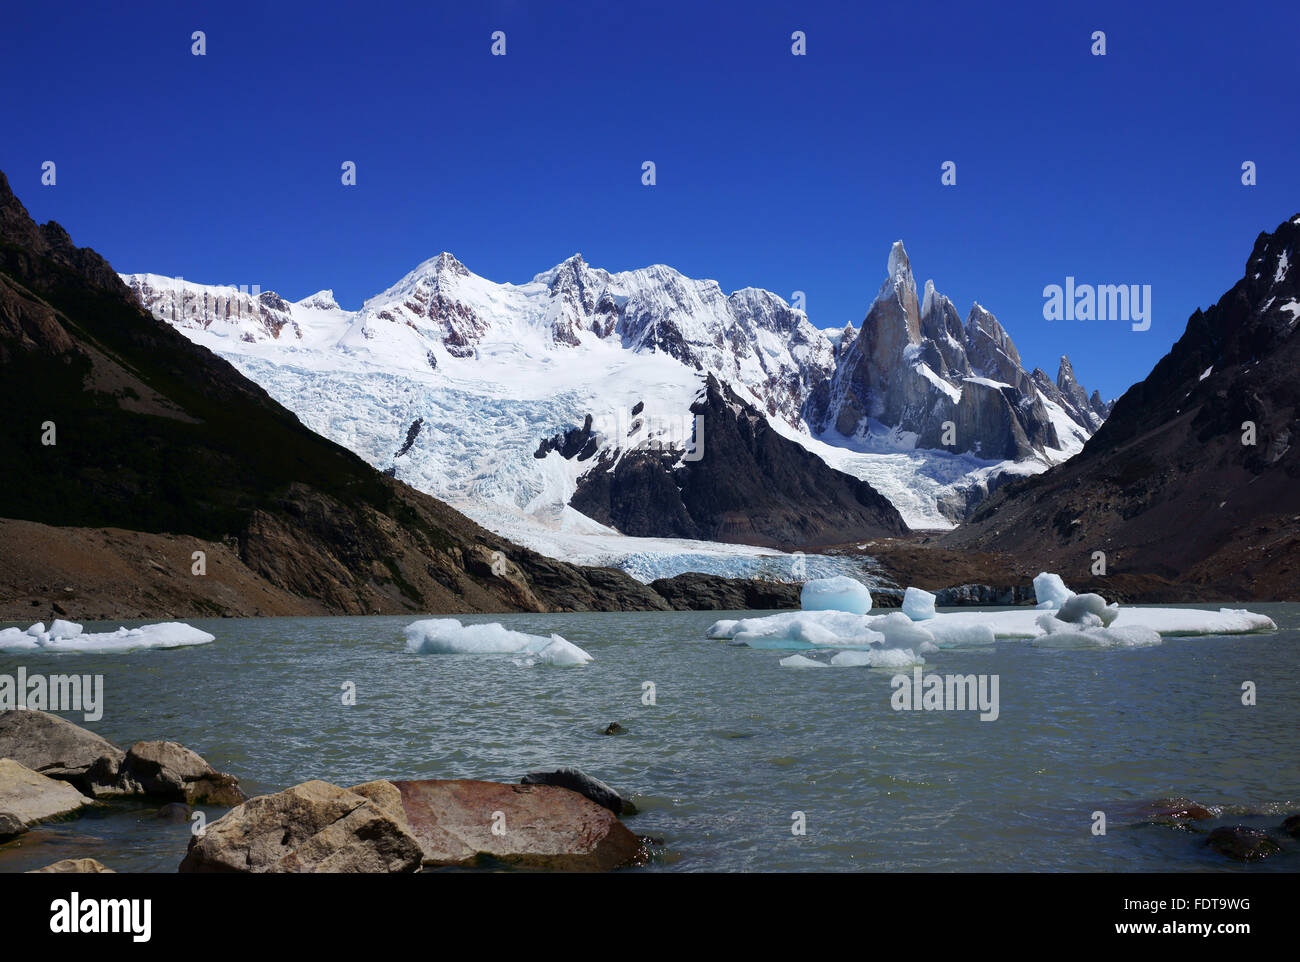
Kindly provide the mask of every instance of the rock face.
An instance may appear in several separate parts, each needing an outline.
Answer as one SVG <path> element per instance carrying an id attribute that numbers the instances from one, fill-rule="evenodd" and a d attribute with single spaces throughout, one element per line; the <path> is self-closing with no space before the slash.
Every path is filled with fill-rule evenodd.
<path id="1" fill-rule="evenodd" d="M 27 467 L 0 484 L 0 516 L 62 528 L 118 528 L 139 532 L 187 535 L 230 546 L 230 564 L 239 567 L 243 584 L 297 597 L 309 609 L 338 613 L 666 608 L 666 602 L 625 574 L 550 561 L 489 533 L 441 502 L 384 476 L 341 447 L 315 434 L 230 365 L 150 315 L 102 257 L 87 248 L 77 248 L 58 224 L 35 225 L 0 173 L 0 408 L 0 454 Z M 205 613 L 224 611 L 218 578 L 193 579 L 188 554 L 157 565 L 165 578 L 215 582 Z M 508 558 L 514 579 L 498 577 L 483 559 L 498 551 Z M 33 548 L 0 540 L 0 568 Z M 40 424 L 56 423 L 59 444 L 40 447 Z"/>
<path id="2" fill-rule="evenodd" d="M 55 780 L 31 770 L 11 758 L 2 758 L 0 762 L 0 837 L 20 834 L 36 823 L 75 812 L 88 803 L 88 799 L 75 788 L 65 782 Z"/>
<path id="3" fill-rule="evenodd" d="M 670 578 L 654 580 L 650 586 L 670 603 L 675 610 L 769 610 L 798 608 L 801 586 L 797 584 L 749 579 L 733 579 L 701 573 L 686 573 Z"/>
<path id="4" fill-rule="evenodd" d="M 611 811 L 568 789 L 542 785 L 511 785 L 475 780 L 397 781 L 410 830 L 420 842 L 425 866 L 476 866 L 490 860 L 526 868 L 571 871 L 608 871 L 634 862 L 641 857 L 642 844 Z"/>
<path id="5" fill-rule="evenodd" d="M 832 430 L 851 439 L 890 430 L 915 434 L 917 447 L 967 452 L 992 461 L 1021 460 L 1037 456 L 1059 459 L 1062 451 L 1074 451 L 1099 423 L 1084 394 L 1081 405 L 1059 403 L 1066 395 L 1045 379 L 1026 373 L 1013 340 L 992 314 L 975 303 L 963 327 L 954 305 L 928 282 L 920 302 L 908 257 L 900 241 L 892 248 L 887 266 L 888 276 L 855 338 L 842 337 L 833 372 L 811 392 L 803 413 L 814 431 Z M 1067 358 L 1062 371 L 1069 371 L 1070 398 L 1079 390 Z"/>
<path id="6" fill-rule="evenodd" d="M 192 805 L 237 806 L 247 799 L 234 776 L 217 772 L 196 753 L 174 741 L 137 742 L 127 752 L 119 773 L 118 787 L 125 793 L 150 795 Z"/>
<path id="7" fill-rule="evenodd" d="M 276 794 L 254 797 L 208 825 L 204 837 L 191 839 L 189 851 L 180 866 L 180 872 L 293 873 L 400 873 L 420 870 L 421 846 L 399 822 L 366 797 L 322 781 L 309 781 Z"/>
<path id="8" fill-rule="evenodd" d="M 710 374 L 702 396 L 690 410 L 702 419 L 704 434 L 702 454 L 698 460 L 685 460 L 686 444 L 618 449 L 592 433 L 590 420 L 578 431 L 543 444 L 539 454 L 552 449 L 582 459 L 594 442 L 602 451 L 579 481 L 570 505 L 588 516 L 632 536 L 688 538 L 794 549 L 841 543 L 869 535 L 898 535 L 908 529 L 893 505 L 867 483 L 833 469 L 809 450 L 775 432 L 765 417 Z"/>
<path id="9" fill-rule="evenodd" d="M 110 794 L 125 754 L 121 749 L 99 736 L 55 715 L 40 710 L 14 710 L 0 712 L 0 758 L 10 758 L 43 775 L 71 783 L 85 795 Z"/>
<path id="10" fill-rule="evenodd" d="M 1001 587 L 978 584 L 967 584 L 936 590 L 936 606 L 941 607 L 973 606 L 1009 606 L 1035 603 L 1035 595 L 1032 585 L 1018 585 Z"/>
<path id="11" fill-rule="evenodd" d="M 1300 412 L 1300 320 L 1300 271 L 1295 268 L 1300 215 L 1259 236 L 1246 263 L 1245 274 L 1212 308 L 1193 313 L 1181 338 L 1143 381 L 1127 390 L 1081 453 L 1041 475 L 1007 483 L 973 512 L 967 523 L 942 538 L 944 548 L 1003 551 L 1078 580 L 1090 569 L 1094 550 L 1106 552 L 1108 575 L 1150 575 L 1197 586 L 1200 593 L 1235 599 L 1300 600 L 1300 453 L 1296 425 Z"/>

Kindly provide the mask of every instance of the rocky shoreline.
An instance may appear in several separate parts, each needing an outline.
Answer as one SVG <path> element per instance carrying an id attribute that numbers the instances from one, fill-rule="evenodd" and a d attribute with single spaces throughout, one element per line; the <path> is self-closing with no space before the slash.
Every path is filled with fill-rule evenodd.
<path id="1" fill-rule="evenodd" d="M 190 749 L 170 741 L 138 742 L 126 750 L 55 715 L 33 710 L 0 712 L 0 844 L 17 840 L 38 824 L 78 817 L 91 807 L 111 805 L 114 798 L 133 797 L 165 802 L 154 817 L 160 821 L 191 821 L 190 845 L 177 870 L 183 873 L 404 873 L 439 868 L 510 868 L 555 871 L 608 871 L 646 862 L 656 841 L 634 834 L 620 819 L 637 813 L 634 804 L 603 782 L 573 767 L 527 773 L 518 784 L 465 779 L 401 781 L 376 780 L 347 788 L 314 779 L 278 792 L 248 798 L 233 775 L 219 773 Z M 113 872 L 92 856 L 60 860 L 35 872 Z M 210 823 L 197 804 L 228 809 Z"/>

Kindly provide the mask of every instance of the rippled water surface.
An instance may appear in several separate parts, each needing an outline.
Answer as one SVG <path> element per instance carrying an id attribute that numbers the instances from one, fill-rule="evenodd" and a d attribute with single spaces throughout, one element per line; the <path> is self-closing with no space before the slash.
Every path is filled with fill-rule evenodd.
<path id="1" fill-rule="evenodd" d="M 400 632 L 411 617 L 191 620 L 218 638 L 211 646 L 125 655 L 0 655 L 0 671 L 103 673 L 107 710 L 93 729 L 119 745 L 161 737 L 185 743 L 256 795 L 315 777 L 346 785 L 376 778 L 479 778 L 514 781 L 533 768 L 575 764 L 635 798 L 643 813 L 628 820 L 634 831 L 666 841 L 648 870 L 1104 870 L 1300 870 L 1300 841 L 1271 862 L 1239 867 L 1204 849 L 1202 832 L 1138 824 L 1135 805 L 1172 795 L 1249 810 L 1212 823 L 1275 828 L 1284 812 L 1300 809 L 1300 656 L 1300 605 L 1252 605 L 1278 622 L 1280 632 L 1236 637 L 1167 638 L 1159 647 L 1130 650 L 1046 650 L 1021 641 L 999 642 L 994 649 L 943 651 L 927 658 L 926 672 L 998 674 L 1001 717 L 984 723 L 973 712 L 894 712 L 890 705 L 892 671 L 855 668 L 796 670 L 778 666 L 785 653 L 736 647 L 704 637 L 717 612 L 466 616 L 535 634 L 559 633 L 596 656 L 583 668 L 521 667 L 508 656 L 407 654 Z M 66 857 L 91 855 L 119 870 L 173 871 L 184 853 L 189 827 L 153 821 L 154 804 L 119 803 L 77 820 L 46 826 L 0 848 L 0 870 L 18 871 Z M 1241 705 L 1241 684 L 1258 685 L 1258 706 Z M 1094 837 L 1090 815 L 1108 812 L 1109 832 Z M 791 834 L 794 812 L 805 813 L 807 835 Z M 344 683 L 356 684 L 357 705 L 342 705 Z M 644 682 L 654 682 L 657 705 L 642 704 Z M 615 720 L 628 730 L 623 736 L 601 734 Z"/>

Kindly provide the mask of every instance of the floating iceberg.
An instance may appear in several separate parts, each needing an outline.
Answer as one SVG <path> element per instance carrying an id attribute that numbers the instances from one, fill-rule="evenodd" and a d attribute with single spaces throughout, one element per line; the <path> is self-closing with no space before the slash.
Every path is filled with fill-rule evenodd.
<path id="1" fill-rule="evenodd" d="M 1034 646 L 1058 648 L 1085 648 L 1089 647 L 1122 648 L 1146 647 L 1162 644 L 1161 634 L 1150 627 L 1139 625 L 1112 628 L 1097 615 L 1090 612 L 1081 612 L 1079 621 L 1067 621 L 1051 613 L 1042 613 L 1035 622 L 1045 632 L 1030 641 Z"/>
<path id="2" fill-rule="evenodd" d="M 861 667 L 884 668 L 901 668 L 925 664 L 924 658 L 909 649 L 891 648 L 865 650 L 845 650 L 837 652 L 827 663 L 801 654 L 796 654 L 780 659 L 779 666 L 790 668 Z"/>
<path id="3" fill-rule="evenodd" d="M 1065 586 L 1059 575 L 1043 572 L 1034 581 L 1039 607 L 1000 611 L 971 610 L 939 613 L 918 622 L 902 611 L 881 615 L 857 614 L 840 610 L 802 610 L 762 617 L 714 622 L 707 636 L 753 647 L 789 650 L 838 649 L 845 659 L 830 664 L 867 663 L 849 652 L 856 651 L 889 659 L 889 651 L 905 651 L 915 658 L 942 649 L 993 645 L 996 639 L 1032 639 L 1036 645 L 1048 647 L 1085 647 L 1128 648 L 1159 644 L 1162 636 L 1225 635 L 1277 630 L 1269 617 L 1240 609 L 1221 608 L 1218 612 L 1186 608 L 1122 608 L 1095 594 L 1077 595 Z"/>
<path id="4" fill-rule="evenodd" d="M 935 642 L 934 634 L 913 622 L 905 613 L 895 611 L 885 615 L 876 628 L 885 635 L 884 647 L 894 649 L 919 649 L 925 645 L 933 646 Z"/>
<path id="5" fill-rule="evenodd" d="M 796 649 L 842 647 L 865 647 L 886 642 L 882 631 L 871 629 L 870 624 L 884 619 L 838 611 L 791 611 L 769 616 L 736 620 L 723 620 L 716 622 L 708 629 L 707 637 L 730 640 L 733 644 L 759 648 Z"/>
<path id="6" fill-rule="evenodd" d="M 1102 597 L 1094 593 L 1074 595 L 1062 604 L 1055 617 L 1064 622 L 1083 624 L 1087 619 L 1094 619 L 1098 625 L 1108 626 L 1115 620 L 1119 612 L 1118 604 L 1108 605 Z"/>
<path id="7" fill-rule="evenodd" d="M 830 664 L 834 666 L 849 667 L 863 666 L 877 668 L 897 668 L 925 664 L 925 659 L 910 649 L 888 648 L 884 649 L 860 650 L 849 650 L 838 652 L 831 658 Z"/>
<path id="8" fill-rule="evenodd" d="M 161 649 L 185 647 L 212 643 L 216 636 L 182 623 L 162 623 L 133 628 L 120 628 L 114 632 L 86 633 L 82 625 L 62 620 L 55 620 L 48 629 L 41 623 L 36 623 L 25 630 L 14 628 L 0 630 L 0 653 L 64 653 L 107 654 L 122 653 L 145 649 Z"/>
<path id="9" fill-rule="evenodd" d="M 523 656 L 515 662 L 525 666 L 540 664 L 568 666 L 586 664 L 594 659 L 589 653 L 558 635 L 553 634 L 548 637 L 532 635 L 508 629 L 499 623 L 463 625 L 456 619 L 431 619 L 413 623 L 404 630 L 407 651 L 420 654 L 516 654 Z"/>
<path id="10" fill-rule="evenodd" d="M 864 615 L 872 608 L 872 600 L 869 590 L 860 582 L 853 578 L 844 575 L 807 581 L 803 586 L 801 593 L 801 608 L 806 611 L 818 611 L 829 610 Z"/>
<path id="11" fill-rule="evenodd" d="M 914 587 L 907 587 L 904 596 L 902 604 L 902 612 L 914 621 L 928 620 L 935 616 L 936 594 Z"/>
<path id="12" fill-rule="evenodd" d="M 824 668 L 829 666 L 825 663 L 796 654 L 787 657 L 780 660 L 779 664 L 783 667 L 796 668 Z"/>
<path id="13" fill-rule="evenodd" d="M 1060 575 L 1042 572 L 1033 579 L 1033 585 L 1039 609 L 1058 609 L 1076 594 L 1065 586 Z"/>

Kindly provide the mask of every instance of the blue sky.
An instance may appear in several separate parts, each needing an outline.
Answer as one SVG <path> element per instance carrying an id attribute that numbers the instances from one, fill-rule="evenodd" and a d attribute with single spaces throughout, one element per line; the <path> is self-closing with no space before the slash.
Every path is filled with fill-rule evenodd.
<path id="1" fill-rule="evenodd" d="M 1255 236 L 1300 211 L 1300 142 L 1295 81 L 1300 17 L 1294 5 L 1063 5 L 795 3 L 548 3 L 515 1 L 465 4 L 121 4 L 10 7 L 0 39 L 0 83 L 7 113 L 0 165 L 35 218 L 56 220 L 122 270 L 180 275 L 198 282 L 258 285 L 295 300 L 326 286 L 350 309 L 444 248 L 489 279 L 521 282 L 579 250 L 590 263 L 616 271 L 661 262 L 731 290 L 749 285 L 805 294 L 811 319 L 824 328 L 860 321 L 883 278 L 890 243 L 904 239 L 920 284 L 932 277 L 964 316 L 976 299 L 1010 329 L 1026 363 L 1055 373 L 1058 355 L 1069 353 L 1082 383 L 1113 397 L 1144 376 L 1182 331 L 1190 311 L 1213 302 L 1240 277 Z M 1122 321 L 1044 321 L 1042 288 L 1070 275 L 1080 282 L 1152 285 L 1153 325 L 1139 334 Z M 507 56 L 490 56 L 492 31 L 506 31 Z M 57 162 L 57 186 L 40 186 L 43 161 Z M 1090 55 L 1092 31 L 1106 31 L 1107 56 Z M 191 56 L 192 31 L 206 31 L 207 56 Z M 807 56 L 791 56 L 792 31 L 807 33 Z M 341 163 L 357 163 L 357 187 L 340 184 Z M 940 185 L 942 162 L 957 164 L 957 186 Z M 1256 162 L 1258 186 L 1241 185 L 1241 164 Z M 642 162 L 657 164 L 657 185 L 641 185 Z"/>

